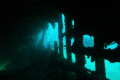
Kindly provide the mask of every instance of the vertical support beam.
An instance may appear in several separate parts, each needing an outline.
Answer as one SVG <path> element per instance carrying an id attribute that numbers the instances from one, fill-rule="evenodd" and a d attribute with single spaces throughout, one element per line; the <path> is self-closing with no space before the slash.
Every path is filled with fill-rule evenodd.
<path id="1" fill-rule="evenodd" d="M 58 25 L 58 29 L 59 41 L 59 51 L 61 56 L 63 56 L 63 38 L 62 31 L 63 27 L 62 18 L 62 14 L 60 13 L 57 15 L 58 19 L 57 17 Z"/>
<path id="2" fill-rule="evenodd" d="M 79 64 L 79 66 L 83 66 L 84 68 L 85 64 L 85 55 L 79 53 L 82 53 L 81 52 L 77 53 L 75 53 L 76 55 L 75 54 L 76 62 L 75 64 L 78 66 Z M 80 38 L 76 38 L 75 36 L 75 43 L 78 43 L 78 47 L 79 46 L 81 46 L 80 43 L 82 43 L 82 39 L 81 41 L 82 37 Z M 79 43 L 77 42 L 81 42 Z"/>
<path id="3" fill-rule="evenodd" d="M 83 44 L 83 40 L 82 29 L 81 27 L 81 31 L 82 32 L 78 31 L 80 26 L 79 23 L 78 24 L 75 20 L 74 29 L 74 33 L 75 41 L 73 41 L 79 45 L 77 46 L 81 46 L 82 48 Z M 81 52 L 77 53 L 75 53 L 76 55 L 75 54 L 76 59 L 76 63 L 75 63 L 78 67 L 78 65 L 81 66 L 85 66 L 85 55 L 80 54 Z M 80 36 L 80 34 L 81 34 L 81 35 Z"/>
<path id="4" fill-rule="evenodd" d="M 58 52 L 58 48 L 57 41 L 54 41 L 54 49 L 55 53 L 58 53 L 57 50 Z"/>
<path id="5" fill-rule="evenodd" d="M 104 59 L 95 59 L 96 72 L 100 74 L 101 76 L 106 77 L 105 68 L 105 66 Z"/>
<path id="6" fill-rule="evenodd" d="M 72 24 L 72 18 L 70 16 L 66 15 L 65 18 L 65 27 L 66 41 L 66 45 L 67 55 L 67 59 L 71 62 L 72 62 L 72 58 L 71 53 L 72 52 L 68 51 L 68 49 L 71 45 L 71 38 L 70 40 L 71 36 Z"/>
<path id="7" fill-rule="evenodd" d="M 95 64 L 96 72 L 100 74 L 101 76 L 106 77 L 105 68 L 105 66 L 104 59 L 97 58 L 96 60 L 95 58 Z M 95 39 L 95 48 L 102 48 L 104 46 L 101 44 L 98 45 L 97 43 L 99 43 L 98 40 Z"/>

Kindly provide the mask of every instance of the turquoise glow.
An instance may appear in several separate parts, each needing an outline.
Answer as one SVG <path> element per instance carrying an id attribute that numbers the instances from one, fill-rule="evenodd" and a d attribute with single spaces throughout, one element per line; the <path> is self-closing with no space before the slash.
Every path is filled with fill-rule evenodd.
<path id="1" fill-rule="evenodd" d="M 73 27 L 71 28 L 74 28 L 74 20 L 72 20 L 72 23 Z"/>
<path id="2" fill-rule="evenodd" d="M 90 38 L 90 35 L 83 35 L 83 45 L 86 47 L 94 47 L 94 37 L 92 35 Z M 95 61 L 93 62 L 91 62 L 91 57 L 87 58 L 86 54 L 85 56 L 86 62 L 85 67 L 93 71 L 95 71 Z"/>
<path id="3" fill-rule="evenodd" d="M 83 35 L 83 45 L 86 47 L 94 47 L 94 37 L 92 35 L 91 37 L 88 35 Z"/>
<path id="4" fill-rule="evenodd" d="M 85 66 L 86 68 L 91 70 L 94 71 L 95 71 L 95 61 L 93 62 L 91 62 L 91 55 L 88 59 L 86 54 L 85 56 L 86 63 Z"/>
<path id="5" fill-rule="evenodd" d="M 113 43 L 109 43 L 111 44 L 107 46 L 107 48 L 104 47 L 104 49 L 110 49 L 113 50 L 117 48 L 118 47 L 118 43 L 115 43 L 115 41 L 111 42 Z"/>
<path id="6" fill-rule="evenodd" d="M 58 46 L 59 47 L 59 43 L 58 32 L 58 24 L 59 23 L 55 22 L 55 26 L 54 33 L 57 38 L 56 39 Z M 58 52 L 59 54 L 59 49 L 58 47 Z M 57 33 L 57 34 L 56 35 L 56 33 Z"/>
<path id="7" fill-rule="evenodd" d="M 55 28 L 53 30 L 53 26 L 49 23 L 48 24 L 48 28 L 45 33 L 43 44 L 44 44 L 45 48 L 47 48 L 47 45 L 50 44 L 52 50 L 54 50 L 54 41 L 57 41 L 59 47 L 58 31 L 58 24 L 59 23 L 55 22 Z M 43 34 L 42 33 L 44 32 L 40 32 L 38 35 L 37 44 L 39 42 Z"/>
<path id="8" fill-rule="evenodd" d="M 106 75 L 107 78 L 111 80 L 120 80 L 120 73 L 119 75 L 120 69 L 120 63 L 118 62 L 114 63 L 110 63 L 108 60 L 104 59 L 105 61 Z M 83 41 L 84 39 L 83 43 L 85 47 L 94 47 L 94 37 L 90 37 L 89 35 L 83 35 Z M 87 59 L 87 56 L 85 55 L 86 62 L 85 67 L 93 71 L 95 71 L 95 62 L 91 62 L 91 57 Z M 115 43 L 115 41 L 111 43 L 110 44 L 109 46 L 108 44 L 106 48 L 104 46 L 104 49 L 110 49 L 113 50 L 117 48 L 118 47 L 118 43 Z"/>
<path id="9" fill-rule="evenodd" d="M 63 47 L 63 55 L 66 60 L 67 58 L 67 56 L 66 47 Z M 66 37 L 64 35 L 63 40 L 63 46 L 67 45 L 66 44 Z"/>
<path id="10" fill-rule="evenodd" d="M 42 39 L 43 32 L 42 31 L 38 34 L 37 45 L 38 45 L 40 40 Z"/>
<path id="11" fill-rule="evenodd" d="M 116 62 L 117 63 L 111 63 L 107 60 L 105 59 L 106 76 L 108 78 L 111 80 L 120 80 L 120 73 L 119 75 L 120 71 L 120 63 Z M 46 34 L 44 40 L 44 44 L 45 46 L 49 44 L 52 44 L 51 46 L 53 50 L 54 43 L 53 45 L 53 40 L 54 41 L 60 42 L 57 40 L 59 40 L 58 37 L 58 23 L 55 23 L 56 25 L 55 29 L 53 29 L 52 25 L 49 23 L 48 27 L 49 26 L 48 30 L 46 30 Z M 93 37 L 89 35 L 83 35 L 83 45 L 88 48 L 89 47 L 94 47 L 94 37 Z M 85 56 L 86 62 L 85 67 L 93 71 L 95 71 L 95 62 L 91 62 L 91 57 L 89 58 L 87 58 L 86 54 Z M 103 49 L 109 49 L 113 50 L 118 47 L 118 43 L 112 42 L 111 44 L 107 46 L 108 47 Z M 62 17 L 63 21 L 63 33 L 65 33 L 65 23 L 64 21 L 65 17 L 66 16 L 62 15 L 63 19 Z M 66 49 L 64 46 L 63 51 L 65 60 L 66 58 L 67 60 L 67 56 Z M 75 56 L 76 55 L 72 53 L 71 56 L 72 54 L 72 61 L 75 62 L 76 62 Z M 63 37 L 63 45 L 66 45 L 66 39 L 67 38 Z M 38 33 L 38 38 L 37 42 L 40 41 L 38 40 L 42 38 L 39 36 L 43 33 L 39 34 Z M 71 47 L 74 41 L 74 38 L 72 38 L 71 41 Z M 74 21 L 73 19 L 72 24 L 74 24 L 73 20 Z M 3 68 L 1 65 L 1 69 Z"/>
<path id="12" fill-rule="evenodd" d="M 120 73 L 119 75 L 120 69 L 120 63 L 119 62 L 111 63 L 107 60 L 105 58 L 105 62 L 106 72 L 106 77 L 110 79 L 111 80 L 120 80 Z M 104 46 L 104 49 L 109 49 L 113 50 L 117 48 L 118 47 L 118 43 L 114 43 L 116 42 L 114 40 L 111 44 L 110 42 L 110 46 L 109 44 L 106 48 Z M 108 54 L 109 54 L 109 53 L 108 52 Z"/>
<path id="13" fill-rule="evenodd" d="M 62 20 L 63 26 L 62 33 L 65 33 L 65 17 L 63 13 L 62 16 Z"/>
<path id="14" fill-rule="evenodd" d="M 49 25 L 48 30 L 46 30 L 43 43 L 45 46 L 46 49 L 47 47 L 47 45 L 50 44 L 53 51 L 54 47 L 54 38 L 52 38 L 53 36 L 53 28 L 51 24 L 49 22 L 48 27 Z"/>
<path id="15" fill-rule="evenodd" d="M 105 58 L 105 62 L 106 72 L 106 77 L 111 80 L 120 80 L 120 63 L 119 62 L 111 63 L 107 60 Z M 109 54 L 109 53 L 108 52 L 108 54 Z"/>
<path id="16" fill-rule="evenodd" d="M 76 63 L 74 62 L 76 62 L 75 54 L 73 53 L 71 53 L 72 58 L 72 62 Z M 73 37 L 71 40 L 71 47 L 73 45 L 74 39 Z"/>
<path id="17" fill-rule="evenodd" d="M 71 53 L 72 61 L 74 64 L 76 61 L 75 54 L 73 53 Z M 71 46 L 72 46 L 74 41 L 74 37 L 72 37 L 71 40 Z M 74 28 L 74 20 L 72 20 L 72 25 L 73 27 L 71 28 Z"/>
<path id="18" fill-rule="evenodd" d="M 65 17 L 63 13 L 62 16 L 62 20 L 63 26 L 62 33 L 65 33 Z M 63 55 L 66 60 L 67 58 L 67 56 L 66 47 L 63 47 Z M 64 35 L 63 40 L 63 46 L 67 45 L 66 44 L 66 37 Z"/>

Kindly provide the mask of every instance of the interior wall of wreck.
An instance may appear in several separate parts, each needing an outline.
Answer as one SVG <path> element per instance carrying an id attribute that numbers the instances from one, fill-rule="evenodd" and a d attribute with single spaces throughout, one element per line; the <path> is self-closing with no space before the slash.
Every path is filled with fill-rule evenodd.
<path id="1" fill-rule="evenodd" d="M 31 27 L 29 30 L 20 28 L 14 30 L 13 34 L 8 34 L 6 37 L 8 38 L 2 39 L 6 42 L 10 42 L 5 45 L 10 47 L 11 47 L 12 51 L 11 49 L 12 52 L 7 53 L 9 52 L 0 51 L 7 54 L 6 55 L 20 55 L 25 56 L 24 59 L 22 60 L 26 60 L 27 57 L 25 57 L 30 55 L 29 54 L 28 55 L 26 50 L 25 54 L 26 53 L 26 55 L 22 54 L 23 50 L 28 49 L 27 47 L 27 43 L 29 44 L 30 42 L 37 44 L 38 44 L 38 43 L 42 37 L 43 31 L 42 32 L 40 28 L 38 28 L 41 25 L 32 24 L 34 27 Z M 43 43 L 46 47 L 49 43 L 50 44 L 53 51 L 54 47 L 54 41 L 57 41 L 59 46 L 58 31 L 58 24 L 56 21 L 55 25 L 55 29 L 54 30 L 52 26 L 49 22 L 48 26 L 49 26 L 48 30 L 46 30 L 44 41 L 44 43 Z M 120 80 L 119 74 L 120 68 L 120 63 L 118 62 L 114 63 L 110 63 L 109 61 L 105 59 L 106 75 L 106 77 L 112 80 Z M 83 43 L 85 47 L 94 47 L 94 37 L 90 37 L 89 35 L 84 35 L 82 36 L 86 39 L 83 39 Z M 87 60 L 87 56 L 85 56 L 86 58 L 86 62 L 85 67 L 94 71 L 95 69 L 95 63 L 90 61 L 92 60 L 89 57 Z M 6 58 L 3 62 L 3 60 L 0 61 L 0 70 L 4 70 L 5 69 L 4 66 L 6 66 L 6 65 L 11 63 L 12 61 L 12 60 L 8 58 L 6 56 L 7 60 Z M 117 43 L 113 43 L 106 46 L 108 47 L 103 49 L 106 49 L 110 48 L 112 49 L 116 48 L 118 45 Z M 66 47 L 65 49 L 65 47 L 63 48 L 64 58 L 68 59 L 67 58 Z M 30 24 L 22 24 L 18 25 L 15 25 L 20 27 L 26 26 L 30 27 Z M 74 56 L 76 55 L 72 53 L 71 56 L 72 54 L 72 61 L 75 62 L 75 60 L 76 60 Z M 63 42 L 64 46 L 66 44 L 66 40 L 64 36 L 63 38 Z M 63 31 L 63 33 L 65 33 L 65 25 L 64 20 L 65 16 L 63 19 L 64 26 Z M 15 58 L 12 56 L 11 57 L 15 59 L 16 59 L 16 61 L 20 62 L 19 61 L 20 59 L 18 58 L 17 60 L 17 57 Z M 74 40 L 74 38 L 72 38 L 71 41 L 71 45 L 73 44 Z M 38 26 L 38 27 L 36 27 L 36 30 L 35 27 L 35 26 Z M 8 46 L 10 45 L 12 45 L 12 46 Z M 37 31 L 38 33 L 36 33 Z M 39 29 L 39 32 L 38 31 Z M 14 53 L 16 54 L 13 54 Z"/>
<path id="2" fill-rule="evenodd" d="M 115 75 L 118 74 L 119 74 L 120 69 L 118 68 L 120 67 L 119 64 L 120 63 L 111 63 L 107 60 L 105 59 L 106 74 L 106 77 L 112 80 L 115 80 L 113 79 L 119 80 L 119 78 L 120 80 L 119 75 Z M 83 39 L 84 37 L 83 42 L 83 43 L 85 47 L 94 47 L 94 37 L 90 37 L 90 35 L 83 35 Z M 88 59 L 86 55 L 85 54 L 86 62 L 85 67 L 91 70 L 95 71 L 95 62 L 91 62 L 91 57 L 89 58 Z M 53 34 L 54 31 L 55 33 L 56 34 L 58 29 L 53 30 L 52 27 L 52 26 L 50 23 L 49 26 L 51 26 L 51 28 L 47 28 L 49 29 L 45 31 L 48 32 L 46 34 L 51 32 Z M 116 48 L 118 45 L 119 44 L 115 43 L 111 45 L 106 46 L 108 47 L 103 49 L 106 49 L 111 48 L 112 49 Z M 45 38 L 46 42 L 49 41 L 51 41 L 49 42 L 53 41 L 53 38 L 50 36 L 51 34 L 47 35 L 46 36 L 46 40 Z M 64 58 L 66 58 L 67 60 L 67 56 L 66 49 L 67 48 L 63 47 Z M 65 47 L 66 43 L 66 39 L 64 35 L 63 40 L 63 44 Z M 75 62 L 75 56 L 74 58 L 75 54 L 72 53 L 71 56 L 72 54 L 72 61 Z M 63 33 L 65 33 L 65 22 L 63 22 L 64 27 L 63 28 Z M 74 38 L 72 38 L 71 41 L 71 46 L 74 41 Z M 56 37 L 59 37 L 57 35 L 59 34 L 57 34 Z M 64 21 L 65 16 L 63 19 Z M 53 46 L 54 45 L 50 46 L 53 47 Z M 56 41 L 58 40 L 57 38 Z M 46 45 L 48 44 L 47 42 Z M 111 69 L 112 68 L 114 69 Z"/>
<path id="3" fill-rule="evenodd" d="M 0 55 L 0 71 L 3 70 L 7 69 L 8 67 L 6 68 L 7 65 L 9 65 L 9 68 L 13 68 L 14 66 L 14 69 L 21 68 L 24 66 L 26 66 L 30 64 L 30 56 L 31 56 L 33 55 L 29 53 L 30 47 L 34 48 L 35 50 L 36 46 L 35 48 L 35 43 L 33 42 L 36 42 L 37 36 L 37 32 L 41 30 L 42 29 L 38 26 L 45 26 L 40 24 L 39 25 L 34 22 L 24 21 L 26 22 L 22 21 L 24 22 L 20 21 L 22 22 L 16 22 L 11 24 L 11 26 L 9 25 L 10 26 L 9 29 L 10 27 L 9 31 L 5 31 L 7 32 L 1 35 L 3 36 L 1 40 L 3 41 L 2 44 L 3 44 Z"/>

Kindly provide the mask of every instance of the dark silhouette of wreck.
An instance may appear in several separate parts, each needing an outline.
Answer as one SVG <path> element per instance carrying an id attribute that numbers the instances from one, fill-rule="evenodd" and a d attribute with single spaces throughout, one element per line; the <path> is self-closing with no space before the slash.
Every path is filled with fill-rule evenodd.
<path id="1" fill-rule="evenodd" d="M 119 17 L 120 11 L 118 6 L 117 4 L 119 3 L 110 0 L 100 1 L 80 1 L 80 2 L 76 0 L 71 1 L 63 0 L 65 1 L 57 0 L 42 0 L 36 1 L 38 0 L 22 1 L 24 0 L 16 1 L 7 1 L 3 0 L 5 1 L 1 1 L 1 15 L 0 32 L 1 36 L 0 41 L 0 46 L 1 54 L 0 58 L 1 62 L 4 58 L 4 57 L 8 57 L 12 59 L 14 61 L 10 64 L 5 66 L 6 70 L 0 71 L 0 80 L 110 80 L 106 78 L 105 67 L 104 59 L 106 59 L 110 61 L 111 62 L 120 62 L 120 53 L 119 55 L 120 50 L 118 46 L 118 48 L 114 50 L 109 50 L 111 49 L 105 50 L 103 47 L 104 43 L 108 44 L 113 41 L 116 41 L 119 45 L 120 41 L 119 34 L 120 34 L 119 27 L 120 26 L 119 21 Z M 42 39 L 39 44 L 40 44 L 39 48 L 36 48 L 33 43 L 31 39 L 31 37 L 27 37 L 34 34 L 38 34 L 39 30 L 43 30 L 43 35 L 46 33 L 44 33 L 48 26 L 46 25 L 49 21 L 53 26 L 55 28 L 54 22 L 58 22 L 59 42 L 59 47 L 57 47 L 57 42 L 54 42 L 54 51 L 51 50 L 50 46 L 46 49 L 44 48 L 43 43 L 44 35 Z M 95 44 L 94 48 L 85 48 L 82 43 L 83 37 L 84 34 L 88 34 L 94 36 L 95 40 Z M 84 55 L 90 56 L 92 57 L 91 62 L 95 61 L 96 71 L 92 71 L 84 67 L 85 65 L 85 59 Z M 67 37 L 66 38 L 67 59 L 63 59 L 63 44 L 62 39 L 65 35 Z M 62 34 L 62 29 L 63 27 L 61 14 L 65 14 L 66 29 L 66 33 Z M 76 56 L 76 63 L 73 63 L 71 57 L 71 52 L 72 52 L 77 55 Z M 75 40 L 72 47 L 70 43 L 70 41 L 71 37 L 75 37 Z M 74 29 L 71 27 L 73 27 L 71 23 L 74 18 L 75 25 L 74 23 Z M 58 50 L 59 48 L 59 52 L 58 54 Z"/>

